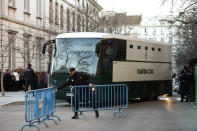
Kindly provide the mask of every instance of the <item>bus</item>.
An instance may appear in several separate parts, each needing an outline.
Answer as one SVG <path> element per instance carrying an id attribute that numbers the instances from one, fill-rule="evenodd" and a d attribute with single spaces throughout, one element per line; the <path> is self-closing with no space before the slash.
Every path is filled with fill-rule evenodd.
<path id="1" fill-rule="evenodd" d="M 65 81 L 69 76 L 69 68 L 75 68 L 79 72 L 84 72 L 91 75 L 93 84 L 105 85 L 108 84 L 128 84 L 128 99 L 132 100 L 135 98 L 140 98 L 143 100 L 150 100 L 157 99 L 161 95 L 165 94 L 172 95 L 171 76 L 171 56 L 172 48 L 170 44 L 151 40 L 136 38 L 130 36 L 91 32 L 81 32 L 79 33 L 67 33 L 58 35 L 55 40 L 48 41 L 44 44 L 43 49 L 44 54 L 47 45 L 53 45 L 52 52 L 50 55 L 49 69 L 50 77 L 50 84 L 52 84 L 55 79 L 57 82 L 57 86 L 65 82 Z M 69 102 L 72 94 L 70 92 L 70 85 L 62 90 L 57 92 L 57 98 L 65 98 Z"/>

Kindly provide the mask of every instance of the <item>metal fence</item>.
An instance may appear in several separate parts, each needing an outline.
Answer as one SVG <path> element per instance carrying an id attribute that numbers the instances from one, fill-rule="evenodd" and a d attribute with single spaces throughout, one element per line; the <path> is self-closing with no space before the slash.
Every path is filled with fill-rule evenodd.
<path id="1" fill-rule="evenodd" d="M 123 84 L 113 84 L 111 85 L 95 85 L 92 87 L 91 87 L 87 85 L 77 86 L 73 86 L 71 90 L 72 95 L 71 96 L 71 106 L 73 111 L 76 112 L 86 112 L 93 111 L 112 110 L 119 110 L 119 111 L 114 113 L 114 118 L 116 115 L 116 113 L 125 113 L 120 109 L 124 109 L 128 107 L 128 89 L 127 85 Z M 86 119 L 87 121 L 87 119 L 84 114 L 83 116 L 85 120 Z"/>
<path id="2" fill-rule="evenodd" d="M 43 123 L 47 128 L 48 126 L 45 121 L 47 120 L 51 120 L 56 124 L 57 124 L 56 120 L 51 117 L 54 117 L 59 118 L 57 119 L 61 121 L 61 119 L 57 116 L 53 115 L 53 112 L 54 114 L 56 108 L 55 104 L 55 88 L 46 88 L 44 89 L 34 90 L 26 92 L 25 99 L 25 121 L 29 124 L 26 124 L 22 127 L 20 131 L 22 131 L 26 126 L 33 127 L 37 128 L 38 131 L 40 131 L 39 127 L 34 123 L 39 123 L 37 124 Z"/>

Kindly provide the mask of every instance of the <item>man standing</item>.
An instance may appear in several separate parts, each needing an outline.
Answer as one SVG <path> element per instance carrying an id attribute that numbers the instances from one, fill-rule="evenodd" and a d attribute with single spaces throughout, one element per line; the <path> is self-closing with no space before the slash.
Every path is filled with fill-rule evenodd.
<path id="1" fill-rule="evenodd" d="M 3 77 L 4 83 L 4 90 L 6 91 L 10 91 L 12 87 L 11 86 L 11 82 L 12 84 L 11 80 L 10 69 L 6 69 L 6 71 Z"/>
<path id="2" fill-rule="evenodd" d="M 84 77 L 83 73 L 77 72 L 76 72 L 75 68 L 70 68 L 69 70 L 70 76 L 65 83 L 64 83 L 57 88 L 58 90 L 69 85 L 76 86 L 81 85 L 85 85 L 89 84 L 90 88 L 91 87 L 93 86 L 91 82 L 90 77 Z M 78 101 L 79 97 L 77 92 L 75 95 L 74 93 L 76 100 L 73 100 L 77 102 L 74 105 L 74 109 L 76 109 L 76 111 L 73 117 L 71 118 L 74 119 L 78 119 L 78 108 L 79 104 Z M 100 117 L 99 116 L 99 115 L 98 111 L 95 111 L 96 118 Z M 78 92 L 78 90 L 75 91 Z"/>
<path id="3" fill-rule="evenodd" d="M 181 96 L 181 102 L 183 102 L 185 98 L 185 89 L 186 91 L 185 86 L 186 88 L 185 79 L 185 72 L 184 68 L 181 72 L 181 73 L 179 77 L 180 84 L 179 85 L 179 91 L 178 92 Z"/>
<path id="4" fill-rule="evenodd" d="M 34 76 L 35 75 L 34 71 L 31 67 L 31 63 L 30 65 L 29 63 L 27 69 L 25 69 L 24 73 L 25 87 L 26 85 L 25 89 L 25 93 L 28 89 L 30 84 L 31 87 L 31 90 L 35 89 L 34 88 L 33 82 Z"/>
<path id="5" fill-rule="evenodd" d="M 192 77 L 192 72 L 190 68 L 188 66 L 185 73 L 185 82 L 186 88 L 185 93 L 186 97 L 186 101 L 187 103 L 190 97 L 191 99 L 191 91 L 190 93 L 192 84 L 194 81 Z"/>
<path id="6" fill-rule="evenodd" d="M 1 74 L 3 73 L 1 69 L 0 70 L 0 92 L 1 90 Z"/>

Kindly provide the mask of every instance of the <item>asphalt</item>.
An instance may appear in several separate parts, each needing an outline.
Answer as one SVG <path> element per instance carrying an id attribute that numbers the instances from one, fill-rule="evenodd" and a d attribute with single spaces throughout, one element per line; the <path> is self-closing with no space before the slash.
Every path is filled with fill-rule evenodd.
<path id="1" fill-rule="evenodd" d="M 42 124 L 39 125 L 41 131 L 64 131 L 68 130 L 75 131 L 197 131 L 197 108 L 195 107 L 193 102 L 180 102 L 180 98 L 177 94 L 172 97 L 168 97 L 164 96 L 157 101 L 150 101 L 146 102 L 136 101 L 129 104 L 128 109 L 124 109 L 126 115 L 119 114 L 115 120 L 113 117 L 114 111 L 104 111 L 100 112 L 100 118 L 95 118 L 94 112 L 90 112 L 84 113 L 88 119 L 88 121 L 84 120 L 81 115 L 78 120 L 72 120 L 70 119 L 73 114 L 70 107 L 65 101 L 57 101 L 57 105 L 55 114 L 59 116 L 63 120 L 61 121 L 56 120 L 58 124 L 56 125 L 51 121 L 47 121 L 49 128 L 46 127 Z M 15 103 L 8 103 L 4 105 L 0 106 L 0 131 L 19 131 L 21 127 L 25 124 L 25 108 L 24 104 L 18 103 L 12 99 Z M 36 131 L 36 129 L 27 127 L 22 131 Z M 21 93 L 22 96 L 24 100 L 24 93 Z M 20 94 L 20 92 L 18 92 L 13 95 Z M 6 97 L 7 99 L 9 94 L 8 92 Z"/>

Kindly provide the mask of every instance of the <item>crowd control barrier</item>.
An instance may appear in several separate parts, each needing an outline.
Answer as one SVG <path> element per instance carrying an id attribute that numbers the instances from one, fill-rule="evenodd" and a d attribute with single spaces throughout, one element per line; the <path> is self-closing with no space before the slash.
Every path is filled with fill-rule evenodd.
<path id="1" fill-rule="evenodd" d="M 86 112 L 93 111 L 112 110 L 119 110 L 114 113 L 114 117 L 116 117 L 116 113 L 120 113 L 125 114 L 121 109 L 124 109 L 128 107 L 128 89 L 127 85 L 123 84 L 113 84 L 111 85 L 94 85 L 91 87 L 87 85 L 77 86 L 73 86 L 71 89 L 71 94 L 72 92 L 71 99 L 71 103 L 72 111 L 75 112 Z M 87 120 L 86 116 L 83 114 L 82 114 L 85 120 Z"/>
<path id="2" fill-rule="evenodd" d="M 47 127 L 49 127 L 48 126 L 45 121 L 47 120 L 51 120 L 56 124 L 57 124 L 56 120 L 52 118 L 54 117 L 61 121 L 61 119 L 57 116 L 53 115 L 53 112 L 54 114 L 56 108 L 55 97 L 55 88 L 44 88 L 46 89 L 33 90 L 26 92 L 25 99 L 25 120 L 27 123 L 22 127 L 20 131 L 22 131 L 26 126 L 30 127 L 34 127 L 37 128 L 38 131 L 40 131 L 40 128 L 36 125 L 42 123 Z"/>

